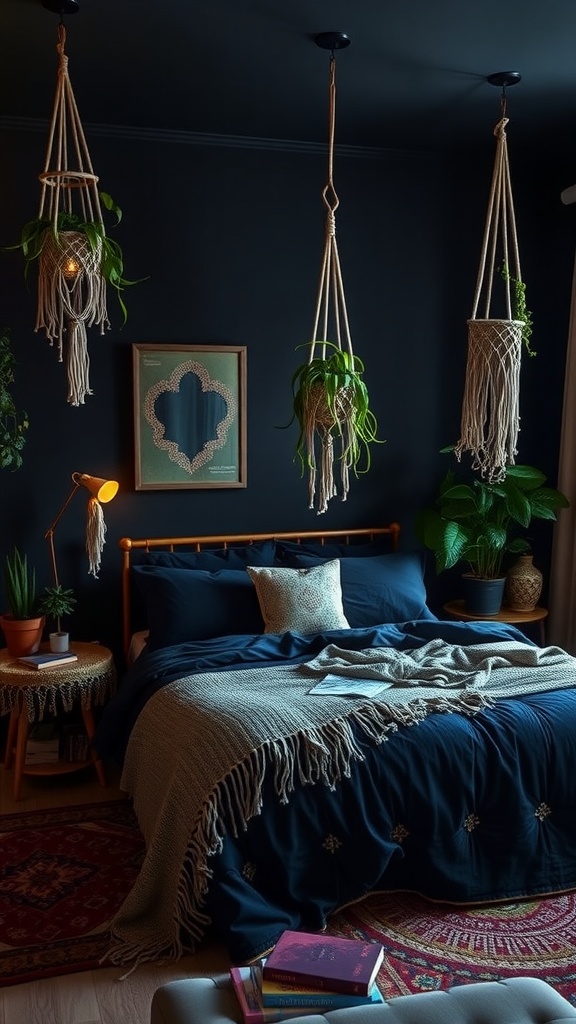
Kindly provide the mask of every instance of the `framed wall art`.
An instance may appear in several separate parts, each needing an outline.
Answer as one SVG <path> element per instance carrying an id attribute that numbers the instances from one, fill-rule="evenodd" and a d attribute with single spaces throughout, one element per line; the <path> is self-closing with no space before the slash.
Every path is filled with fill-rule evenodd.
<path id="1" fill-rule="evenodd" d="M 219 488 L 246 487 L 246 347 L 155 344 L 133 344 L 133 376 L 135 444 L 135 490 L 158 489 Z"/>

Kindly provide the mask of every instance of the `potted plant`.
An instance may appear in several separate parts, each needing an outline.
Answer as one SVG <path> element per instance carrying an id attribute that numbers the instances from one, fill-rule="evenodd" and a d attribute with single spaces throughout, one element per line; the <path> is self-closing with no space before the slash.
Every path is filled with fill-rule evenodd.
<path id="1" fill-rule="evenodd" d="M 72 612 L 76 600 L 71 589 L 65 589 L 60 583 L 52 587 L 46 587 L 39 604 L 40 611 L 47 617 L 52 619 L 56 627 L 54 632 L 49 633 L 50 650 L 56 653 L 67 651 L 69 646 L 69 632 L 61 630 L 61 619 Z"/>
<path id="2" fill-rule="evenodd" d="M 18 469 L 22 464 L 22 452 L 26 439 L 26 432 L 29 426 L 29 421 L 26 412 L 17 409 L 12 395 L 12 386 L 14 382 L 14 367 L 16 361 L 12 351 L 9 336 L 5 333 L 0 336 L 0 468 L 7 468 Z"/>
<path id="3" fill-rule="evenodd" d="M 359 357 L 329 342 L 315 342 L 322 347 L 323 356 L 314 356 L 314 346 L 310 351 L 310 358 L 295 369 L 291 382 L 293 411 L 289 425 L 296 420 L 300 429 L 295 449 L 303 472 L 308 468 L 310 475 L 310 507 L 313 506 L 316 464 L 315 437 L 319 439 L 323 455 L 322 466 L 327 456 L 332 467 L 334 441 L 339 439 L 341 444 L 340 460 L 341 464 L 343 500 L 348 492 L 348 473 L 351 468 L 356 476 L 369 470 L 371 461 L 370 444 L 379 442 L 377 435 L 377 420 L 370 408 L 368 390 L 363 378 L 364 364 Z M 335 493 L 334 485 L 324 480 L 325 486 L 319 500 L 319 512 L 325 511 L 327 502 Z"/>
<path id="4" fill-rule="evenodd" d="M 28 566 L 27 556 L 14 547 L 13 556 L 6 556 L 5 565 L 5 586 L 9 612 L 0 616 L 0 622 L 9 652 L 12 656 L 17 657 L 35 653 L 39 648 L 46 619 L 39 612 L 37 600 L 35 569 Z"/>
<path id="5" fill-rule="evenodd" d="M 546 478 L 540 470 L 528 465 L 507 466 L 505 479 L 493 484 L 476 477 L 471 483 L 458 483 L 450 470 L 441 483 L 438 497 L 433 507 L 425 509 L 417 516 L 415 526 L 416 534 L 423 544 L 434 553 L 438 573 L 460 564 L 468 567 L 463 579 L 488 582 L 490 590 L 495 593 L 494 604 L 484 605 L 477 596 L 471 608 L 469 598 L 465 597 L 467 610 L 475 614 L 495 614 L 500 610 L 505 582 L 503 567 L 504 556 L 509 553 L 521 554 L 531 551 L 528 538 L 513 535 L 520 529 L 527 529 L 534 518 L 555 520 L 557 509 L 568 507 L 569 502 L 559 490 L 545 486 Z"/>
<path id="6" fill-rule="evenodd" d="M 87 242 L 87 265 L 115 289 L 125 323 L 127 319 L 127 310 L 121 294 L 125 287 L 140 282 L 124 278 L 124 259 L 121 245 L 107 234 L 103 222 L 98 220 L 87 220 L 76 213 L 60 209 L 56 218 L 56 224 L 47 216 L 34 218 L 26 223 L 22 229 L 20 242 L 8 249 L 21 249 L 25 260 L 25 277 L 33 261 L 48 257 L 57 261 L 65 261 L 64 276 L 71 281 L 80 273 L 83 264 L 82 247 L 78 248 L 78 236 L 82 236 Z M 106 192 L 100 192 L 99 196 L 105 208 L 116 216 L 116 226 L 122 219 L 122 210 Z"/>

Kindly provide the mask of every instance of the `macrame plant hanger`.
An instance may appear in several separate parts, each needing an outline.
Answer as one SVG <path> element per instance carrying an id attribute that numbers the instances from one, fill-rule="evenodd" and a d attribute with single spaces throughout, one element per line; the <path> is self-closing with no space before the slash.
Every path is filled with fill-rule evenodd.
<path id="1" fill-rule="evenodd" d="M 516 72 L 501 72 L 488 77 L 487 82 L 502 88 L 501 117 L 494 129 L 496 152 L 479 268 L 471 317 L 468 321 L 468 348 L 466 374 L 461 417 L 461 436 L 454 450 L 458 460 L 466 450 L 472 454 L 472 468 L 490 483 L 504 480 L 507 465 L 514 464 L 520 423 L 519 410 L 520 371 L 522 338 L 525 321 L 515 318 L 516 309 L 512 300 L 512 287 L 522 287 L 521 271 L 507 149 L 506 87 L 521 81 L 521 76 Z M 505 318 L 491 319 L 494 279 L 496 274 L 503 294 Z M 481 317 L 476 316 L 482 301 Z"/>
<path id="2" fill-rule="evenodd" d="M 68 402 L 75 406 L 83 404 L 85 396 L 90 394 L 87 327 L 99 325 L 101 335 L 109 325 L 106 303 L 106 281 L 102 272 L 104 226 L 97 183 L 68 72 L 68 58 L 65 53 L 66 32 L 63 21 L 63 12 L 74 13 L 78 6 L 73 0 L 43 0 L 43 6 L 60 13 L 57 50 L 59 59 L 54 107 L 49 133 L 44 170 L 39 176 L 41 187 L 39 218 L 50 221 L 52 230 L 46 232 L 39 257 L 38 274 L 38 304 L 35 330 L 43 329 L 51 345 L 57 342 L 59 361 L 63 361 L 66 334 L 66 361 L 68 384 Z M 59 215 L 78 213 L 87 230 L 81 232 L 59 228 Z"/>
<path id="3" fill-rule="evenodd" d="M 334 51 L 348 46 L 351 39 L 343 32 L 326 32 L 316 36 L 315 40 L 318 47 L 331 50 L 329 65 L 329 111 L 328 178 L 321 195 L 326 211 L 325 241 L 308 362 L 312 363 L 315 358 L 327 359 L 330 354 L 327 344 L 329 326 L 334 328 L 334 345 L 341 351 L 347 351 L 353 366 L 354 357 L 336 236 L 336 211 L 339 205 L 333 177 L 336 90 L 335 77 L 336 62 Z M 340 458 L 341 498 L 345 501 L 349 490 L 349 471 L 354 462 L 353 454 L 356 448 L 353 404 L 345 387 L 338 390 L 331 403 L 326 401 L 326 393 L 322 387 L 312 387 L 304 412 L 302 431 L 305 440 L 306 458 L 309 471 L 309 507 L 313 508 L 318 486 L 318 515 L 326 511 L 329 500 L 337 494 L 334 476 L 334 437 L 340 437 L 342 453 Z M 319 481 L 315 442 L 317 436 L 320 443 L 320 468 Z"/>
<path id="4" fill-rule="evenodd" d="M 329 38 L 322 43 L 323 35 L 317 38 L 317 45 L 328 46 L 332 51 L 329 63 L 329 117 L 328 178 L 322 193 L 322 198 L 326 208 L 325 243 L 318 290 L 310 353 L 310 362 L 314 356 L 316 344 L 320 346 L 322 358 L 326 358 L 327 348 L 323 342 L 328 338 L 330 311 L 332 306 L 336 344 L 339 349 L 343 350 L 342 337 L 343 332 L 347 350 L 352 358 L 353 351 L 336 236 L 336 211 L 339 205 L 339 199 L 335 189 L 333 175 L 336 89 L 335 80 L 336 62 L 334 52 L 336 46 L 348 45 L 348 40 L 342 42 L 336 34 L 328 34 Z M 318 430 L 321 440 L 321 464 L 318 503 L 319 513 L 326 511 L 329 499 L 337 494 L 333 471 L 334 455 L 333 418 L 324 406 L 323 397 L 319 392 L 317 406 L 310 408 L 310 421 L 308 427 L 308 449 L 310 460 L 309 501 L 312 508 L 316 489 L 316 464 L 314 446 L 314 432 Z M 341 461 L 341 499 L 345 501 L 349 490 L 349 465 L 344 457 Z M 336 397 L 339 412 L 342 416 L 342 429 L 346 431 L 346 393 Z M 319 324 L 323 325 L 319 336 Z"/>

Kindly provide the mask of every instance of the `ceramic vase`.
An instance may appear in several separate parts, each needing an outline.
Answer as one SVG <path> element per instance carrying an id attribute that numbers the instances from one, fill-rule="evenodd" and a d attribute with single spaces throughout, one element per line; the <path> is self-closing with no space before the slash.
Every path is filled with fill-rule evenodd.
<path id="1" fill-rule="evenodd" d="M 69 632 L 59 631 L 61 632 L 53 632 L 49 634 L 49 641 L 50 651 L 53 653 L 63 653 L 68 651 L 69 647 Z"/>
<path id="2" fill-rule="evenodd" d="M 542 590 L 543 580 L 542 573 L 533 563 L 533 557 L 530 553 L 520 556 L 508 571 L 506 579 L 505 597 L 508 608 L 518 611 L 531 611 L 536 607 Z"/>

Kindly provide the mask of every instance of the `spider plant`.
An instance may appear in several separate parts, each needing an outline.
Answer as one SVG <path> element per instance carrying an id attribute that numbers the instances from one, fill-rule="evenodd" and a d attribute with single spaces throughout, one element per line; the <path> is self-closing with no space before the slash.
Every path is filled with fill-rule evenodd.
<path id="1" fill-rule="evenodd" d="M 300 460 L 302 472 L 313 465 L 310 447 L 310 431 L 318 430 L 322 434 L 340 438 L 342 443 L 341 460 L 357 474 L 368 472 L 371 462 L 370 444 L 379 443 L 377 419 L 370 408 L 368 390 L 362 376 L 366 367 L 360 358 L 327 341 L 316 342 L 324 351 L 331 350 L 330 354 L 311 358 L 296 368 L 291 380 L 293 414 L 288 426 L 296 420 L 299 426 L 299 434 L 296 445 L 296 456 Z M 364 458 L 364 468 L 360 465 Z"/>

